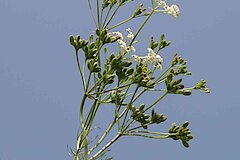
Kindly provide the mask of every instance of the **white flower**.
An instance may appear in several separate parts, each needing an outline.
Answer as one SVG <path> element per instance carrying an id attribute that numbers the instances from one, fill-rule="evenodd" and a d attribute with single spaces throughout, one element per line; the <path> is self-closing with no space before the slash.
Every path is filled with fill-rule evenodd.
<path id="1" fill-rule="evenodd" d="M 156 3 L 157 1 L 158 6 L 163 7 L 167 6 L 166 1 L 167 0 L 157 0 Z"/>
<path id="2" fill-rule="evenodd" d="M 154 66 L 160 69 L 162 69 L 162 65 L 161 65 L 163 62 L 163 60 L 161 56 L 156 54 L 151 48 L 148 48 L 148 54 L 149 55 L 145 56 L 145 60 L 147 64 L 150 63 L 156 62 L 155 63 L 157 64 Z"/>
<path id="3" fill-rule="evenodd" d="M 140 63 L 145 63 L 147 65 L 150 63 L 155 63 L 155 65 L 154 66 L 159 69 L 162 70 L 162 66 L 163 60 L 161 56 L 156 54 L 151 48 L 148 48 L 148 55 L 146 56 L 140 57 L 136 55 L 134 55 L 132 56 L 135 62 Z"/>
<path id="4" fill-rule="evenodd" d="M 129 46 L 128 49 L 129 51 L 136 52 L 136 48 L 135 50 L 134 46 Z"/>
<path id="5" fill-rule="evenodd" d="M 123 40 L 120 39 L 117 41 L 120 47 L 124 52 L 128 52 L 128 48 L 126 44 Z"/>
<path id="6" fill-rule="evenodd" d="M 139 63 L 137 64 L 141 63 L 141 58 L 140 57 L 136 55 L 132 55 L 133 58 L 135 62 Z"/>
<path id="7" fill-rule="evenodd" d="M 118 41 L 117 41 L 120 47 L 123 51 L 127 53 L 131 51 L 131 52 L 135 52 L 137 50 L 133 47 L 135 46 L 130 45 L 132 46 L 127 46 L 127 45 L 124 41 L 119 39 Z"/>
<path id="8" fill-rule="evenodd" d="M 120 40 L 123 40 L 123 36 L 121 32 L 112 32 L 113 35 L 117 37 L 119 37 Z"/>
<path id="9" fill-rule="evenodd" d="M 156 63 L 155 67 L 158 69 L 162 70 L 162 66 L 161 63 Z"/>
<path id="10" fill-rule="evenodd" d="M 133 39 L 134 37 L 133 33 L 132 33 L 130 28 L 127 28 L 126 30 L 128 33 L 127 38 L 129 39 Z"/>
<path id="11" fill-rule="evenodd" d="M 158 0 L 156 1 L 158 5 L 158 7 L 162 7 L 164 9 L 163 12 L 168 14 L 171 15 L 176 18 L 177 17 L 180 15 L 180 10 L 178 6 L 175 4 L 170 5 L 172 6 L 167 5 L 167 0 Z"/>
<path id="12" fill-rule="evenodd" d="M 169 14 L 175 17 L 178 17 L 180 13 L 180 10 L 178 6 L 174 4 L 173 4 L 169 7 L 168 14 Z"/>

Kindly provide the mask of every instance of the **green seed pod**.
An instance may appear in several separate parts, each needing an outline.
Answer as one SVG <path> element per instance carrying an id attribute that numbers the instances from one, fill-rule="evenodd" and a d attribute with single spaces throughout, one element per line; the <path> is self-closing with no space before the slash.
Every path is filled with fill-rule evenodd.
<path id="1" fill-rule="evenodd" d="M 93 62 L 91 61 L 89 61 L 88 64 L 88 68 L 90 72 L 92 72 L 94 68 Z"/>
<path id="2" fill-rule="evenodd" d="M 89 46 L 90 49 L 93 49 L 95 47 L 95 43 L 93 41 Z"/>
<path id="3" fill-rule="evenodd" d="M 128 77 L 129 76 L 132 75 L 134 71 L 134 69 L 133 68 L 129 68 L 126 73 Z"/>
<path id="4" fill-rule="evenodd" d="M 194 138 L 191 134 L 187 136 L 188 138 L 188 140 L 190 140 Z"/>
<path id="5" fill-rule="evenodd" d="M 173 85 L 177 85 L 181 83 L 182 81 L 182 79 L 179 79 L 175 81 L 174 80 Z"/>
<path id="6" fill-rule="evenodd" d="M 188 96 L 192 94 L 193 93 L 189 90 L 183 90 L 182 94 L 186 96 Z"/>
<path id="7" fill-rule="evenodd" d="M 80 36 L 78 34 L 76 37 L 77 42 L 78 41 L 80 41 Z"/>
<path id="8" fill-rule="evenodd" d="M 96 35 L 100 37 L 101 33 L 102 32 L 98 29 L 96 29 Z"/>
<path id="9" fill-rule="evenodd" d="M 141 104 L 139 108 L 140 111 L 144 109 L 145 105 L 146 104 Z"/>
<path id="10" fill-rule="evenodd" d="M 188 123 L 190 122 L 186 121 L 181 125 L 183 128 L 188 128 L 186 127 L 190 124 Z"/>
<path id="11" fill-rule="evenodd" d="M 174 131 L 176 127 L 176 123 L 173 123 L 169 129 L 169 133 L 176 133 Z"/>
<path id="12" fill-rule="evenodd" d="M 121 62 L 121 64 L 120 65 L 124 67 L 128 67 L 131 66 L 132 62 L 130 61 L 124 61 L 126 62 Z"/>
<path id="13" fill-rule="evenodd" d="M 71 35 L 69 39 L 71 45 L 75 47 L 74 37 Z"/>
<path id="14" fill-rule="evenodd" d="M 182 143 L 184 146 L 188 148 L 189 146 L 188 142 L 184 141 L 182 141 Z"/>
<path id="15" fill-rule="evenodd" d="M 101 71 L 101 68 L 99 67 L 97 67 L 93 69 L 93 72 L 97 73 Z"/>

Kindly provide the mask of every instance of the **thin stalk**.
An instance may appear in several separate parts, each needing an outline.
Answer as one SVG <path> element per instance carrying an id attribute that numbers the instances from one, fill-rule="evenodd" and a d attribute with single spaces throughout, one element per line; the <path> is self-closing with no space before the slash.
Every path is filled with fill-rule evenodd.
<path id="1" fill-rule="evenodd" d="M 145 112 L 150 109 L 165 97 L 168 93 L 169 92 L 165 92 L 161 97 L 157 99 L 154 103 L 144 110 L 144 112 Z M 128 128 L 134 124 L 134 122 L 135 122 L 137 121 L 133 120 L 124 128 L 126 129 L 123 129 L 123 132 L 125 132 Z"/>
<path id="2" fill-rule="evenodd" d="M 86 84 L 83 72 L 82 73 L 81 67 L 79 62 L 78 53 L 76 49 L 76 55 L 75 53 L 76 57 L 76 60 L 79 72 L 80 72 L 81 77 L 83 85 L 84 90 L 86 88 Z"/>
<path id="3" fill-rule="evenodd" d="M 129 103 L 129 104 L 127 107 L 124 119 L 122 125 L 122 130 L 124 127 L 125 123 L 129 110 L 129 105 L 131 105 L 132 105 L 133 101 L 134 98 L 136 94 L 139 87 L 137 86 L 134 92 L 130 102 Z"/>
<path id="4" fill-rule="evenodd" d="M 104 26 L 103 28 L 107 28 L 108 25 L 111 21 L 121 6 L 123 4 L 120 3 L 115 10 L 110 18 Z"/>
<path id="5" fill-rule="evenodd" d="M 100 150 L 94 155 L 89 159 L 91 160 L 96 160 L 97 157 L 101 154 L 109 147 L 121 137 L 123 135 L 120 133 L 118 134 L 108 143 Z"/>
<path id="6" fill-rule="evenodd" d="M 132 45 L 136 38 L 143 28 L 147 22 L 151 17 L 154 13 L 156 11 L 152 10 L 150 14 L 145 20 L 136 33 L 134 37 L 129 45 L 130 47 Z"/>
<path id="7" fill-rule="evenodd" d="M 167 72 L 169 72 L 170 69 L 172 69 L 172 66 L 169 66 L 168 69 L 167 69 L 157 78 L 156 82 L 160 80 Z"/>
<path id="8" fill-rule="evenodd" d="M 81 128 L 82 126 L 82 131 L 81 135 L 82 134 L 81 136 L 78 136 L 77 145 L 77 152 L 79 152 L 81 147 L 84 143 L 82 143 L 85 138 L 82 136 L 83 135 L 85 135 L 85 128 L 83 116 L 83 110 L 85 102 L 87 97 L 85 93 L 84 95 L 80 106 L 79 116 L 80 118 Z"/>
<path id="9" fill-rule="evenodd" d="M 91 14 L 92 17 L 95 25 L 97 27 L 98 26 L 96 20 L 95 16 L 94 15 L 94 11 L 93 13 L 92 6 L 90 0 L 88 0 L 88 4 Z"/>
<path id="10" fill-rule="evenodd" d="M 97 14 L 98 24 L 98 28 L 100 28 L 101 27 L 100 16 L 99 1 L 99 0 L 97 0 Z"/>
<path id="11" fill-rule="evenodd" d="M 103 14 L 104 10 L 102 8 L 101 10 L 101 14 L 100 18 L 101 26 L 100 25 L 101 29 L 103 27 L 102 24 L 103 18 Z"/>
<path id="12" fill-rule="evenodd" d="M 96 99 L 92 105 L 90 113 L 89 111 L 90 117 L 89 117 L 86 127 L 88 132 L 90 130 L 92 122 L 93 122 L 95 116 L 94 116 L 96 113 L 96 106 L 98 108 L 100 104 L 99 102 L 98 104 Z"/>
<path id="13" fill-rule="evenodd" d="M 131 83 L 126 85 L 125 85 L 113 88 L 108 90 L 103 91 L 100 93 L 105 93 L 116 90 L 127 87 L 133 84 Z M 92 95 L 99 94 L 100 92 L 96 92 L 91 94 L 89 95 Z"/>
<path id="14" fill-rule="evenodd" d="M 141 133 L 148 134 L 152 134 L 155 135 L 153 134 L 158 135 L 164 135 L 165 136 L 170 134 L 168 133 L 154 132 L 150 131 L 136 130 L 138 131 L 127 132 L 130 133 Z"/>
<path id="15" fill-rule="evenodd" d="M 158 139 L 165 139 L 169 137 L 168 135 L 162 136 L 150 136 L 142 134 L 136 134 L 130 133 L 126 133 L 123 135 L 132 136 L 138 136 L 147 138 Z"/>
<path id="16" fill-rule="evenodd" d="M 101 83 L 104 78 L 104 76 L 110 73 L 110 71 L 109 71 L 106 73 L 99 79 L 97 80 L 99 81 L 95 82 L 94 86 L 90 89 L 88 93 L 90 93 Z"/>
<path id="17" fill-rule="evenodd" d="M 142 90 L 133 100 L 134 103 L 144 92 L 148 90 L 149 89 L 146 88 L 142 89 Z"/>
<path id="18" fill-rule="evenodd" d="M 145 112 L 151 108 L 164 98 L 168 93 L 169 92 L 166 92 L 160 97 L 152 104 L 147 108 L 143 111 Z"/>
<path id="19" fill-rule="evenodd" d="M 161 78 L 172 68 L 171 66 L 166 70 L 165 71 L 165 72 L 161 74 L 159 78 L 158 77 L 156 81 L 154 82 L 157 83 L 158 83 Z M 142 94 L 148 90 L 149 89 L 145 88 L 134 98 L 133 102 L 137 100 Z"/>
<path id="20" fill-rule="evenodd" d="M 114 120 L 109 126 L 102 136 L 97 143 L 98 144 L 94 144 L 96 145 L 94 146 L 89 150 L 89 154 L 100 145 L 105 138 L 108 134 L 116 122 L 115 119 Z"/>
<path id="21" fill-rule="evenodd" d="M 108 11 L 104 20 L 103 26 L 105 26 L 106 22 L 112 8 L 112 7 L 113 6 L 109 7 Z"/>
<path id="22" fill-rule="evenodd" d="M 108 29 L 111 30 L 123 24 L 128 22 L 133 19 L 133 16 L 129 18 L 113 26 Z"/>

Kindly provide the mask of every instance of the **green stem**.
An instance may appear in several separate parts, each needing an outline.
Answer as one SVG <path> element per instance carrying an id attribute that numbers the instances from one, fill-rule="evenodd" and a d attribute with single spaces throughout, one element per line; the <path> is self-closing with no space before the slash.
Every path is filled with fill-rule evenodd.
<path id="1" fill-rule="evenodd" d="M 130 133 L 141 133 L 146 134 L 159 135 L 164 135 L 165 136 L 170 134 L 168 133 L 154 132 L 150 131 L 136 130 L 138 131 L 127 132 Z"/>
<path id="2" fill-rule="evenodd" d="M 101 26 L 101 25 L 100 22 L 101 24 L 100 19 L 100 13 L 99 4 L 99 0 L 97 0 L 97 14 L 98 24 L 98 28 L 102 27 Z"/>
<path id="3" fill-rule="evenodd" d="M 139 87 L 137 86 L 134 92 L 130 102 L 129 101 L 129 105 L 128 105 L 126 110 L 124 111 L 126 112 L 125 115 L 122 125 L 122 130 L 124 127 L 125 123 L 129 110 L 129 106 L 132 105 L 133 101 L 134 98 L 136 94 Z"/>
<path id="4" fill-rule="evenodd" d="M 172 69 L 172 66 L 169 66 L 168 69 L 167 69 L 157 78 L 156 82 L 159 82 L 157 81 L 161 80 L 162 77 L 168 72 L 169 72 L 170 69 Z"/>
<path id="5" fill-rule="evenodd" d="M 168 93 L 169 92 L 166 92 L 160 97 L 152 104 L 147 108 L 143 111 L 145 112 L 151 108 L 163 99 Z"/>
<path id="6" fill-rule="evenodd" d="M 81 151 L 80 150 L 82 147 L 86 142 L 85 132 L 85 128 L 83 116 L 83 110 L 85 102 L 87 97 L 85 93 L 84 95 L 80 106 L 79 116 L 80 118 L 81 128 L 82 126 L 82 131 L 81 136 L 78 136 L 77 143 L 77 153 Z M 84 143 L 81 142 L 85 141 L 84 142 Z"/>
<path id="7" fill-rule="evenodd" d="M 81 77 L 83 85 L 84 91 L 86 87 L 86 84 L 84 76 L 82 71 L 81 68 L 78 56 L 78 53 L 76 49 L 76 55 L 75 53 L 76 57 L 76 60 L 79 72 L 80 72 Z"/>
<path id="8" fill-rule="evenodd" d="M 142 90 L 133 100 L 134 103 L 144 92 L 148 90 L 149 89 L 146 88 L 142 89 Z"/>
<path id="9" fill-rule="evenodd" d="M 126 133 L 123 135 L 132 136 L 138 136 L 147 138 L 158 139 L 164 139 L 168 138 L 168 135 L 164 136 L 150 136 L 142 134 L 136 134 L 130 133 Z"/>
<path id="10" fill-rule="evenodd" d="M 89 150 L 89 154 L 100 145 L 105 138 L 108 134 L 116 122 L 115 119 L 109 126 L 102 136 L 97 143 L 98 144 L 94 144 L 96 145 L 94 146 Z"/>
<path id="11" fill-rule="evenodd" d="M 134 18 L 132 17 L 131 17 L 127 19 L 109 28 L 109 30 L 113 30 L 112 29 L 117 27 L 123 24 L 128 22 Z"/>
<path id="12" fill-rule="evenodd" d="M 120 133 L 118 134 L 108 143 L 100 150 L 94 155 L 89 159 L 91 160 L 96 160 L 96 158 L 100 155 L 109 147 L 121 137 L 123 135 Z"/>
<path id="13" fill-rule="evenodd" d="M 131 83 L 129 84 L 117 87 L 107 90 L 105 90 L 102 92 L 100 93 L 105 93 L 116 90 L 127 87 L 133 84 L 134 83 Z M 91 94 L 90 95 L 100 94 L 99 93 L 101 92 L 96 92 Z"/>
<path id="14" fill-rule="evenodd" d="M 134 37 L 129 45 L 130 47 L 132 45 L 138 35 L 145 25 L 149 19 L 150 19 L 154 12 L 154 10 L 151 11 L 151 12 L 145 20 L 136 33 Z"/>
<path id="15" fill-rule="evenodd" d="M 165 97 L 168 93 L 169 92 L 165 92 L 161 97 L 157 99 L 154 103 L 144 110 L 144 112 L 145 112 L 150 109 Z M 123 130 L 124 133 L 128 128 L 134 124 L 134 122 L 137 122 L 134 120 L 132 120 Z"/>
<path id="16" fill-rule="evenodd" d="M 103 28 L 107 28 L 108 25 L 111 21 L 121 6 L 122 4 L 123 3 L 119 3 L 119 5 L 117 7 L 108 21 L 104 26 Z"/>
<path id="17" fill-rule="evenodd" d="M 172 68 L 171 66 L 166 70 L 165 71 L 165 72 L 161 74 L 159 78 L 157 78 L 156 83 L 160 84 L 157 82 L 160 82 L 162 77 Z M 133 99 L 133 102 L 137 100 L 142 94 L 148 90 L 149 89 L 145 88 Z"/>
<path id="18" fill-rule="evenodd" d="M 112 8 L 112 7 L 113 6 L 109 7 L 108 11 L 104 20 L 103 26 L 105 26 L 106 22 Z"/>
<path id="19" fill-rule="evenodd" d="M 90 0 L 88 0 L 88 4 L 91 14 L 92 17 L 95 25 L 97 28 L 97 24 L 96 19 L 93 12 Z"/>

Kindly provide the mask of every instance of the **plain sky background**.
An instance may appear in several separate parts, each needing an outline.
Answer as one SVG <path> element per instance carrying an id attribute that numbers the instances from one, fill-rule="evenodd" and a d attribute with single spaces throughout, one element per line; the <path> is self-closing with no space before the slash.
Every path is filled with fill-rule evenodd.
<path id="1" fill-rule="evenodd" d="M 74 57 L 74 51 L 68 41 L 69 35 L 79 34 L 85 38 L 95 30 L 85 0 L 0 0 L 0 160 L 68 160 L 72 159 L 67 152 L 67 145 L 74 148 L 78 126 L 78 112 L 82 89 Z M 165 131 L 173 122 L 181 123 L 186 120 L 190 120 L 190 127 L 195 138 L 190 142 L 190 148 L 184 148 L 179 141 L 167 140 L 162 141 L 139 138 L 121 138 L 111 149 L 107 156 L 113 156 L 115 160 L 173 160 L 177 159 L 184 160 L 200 160 L 204 159 L 235 160 L 240 158 L 239 136 L 240 130 L 240 97 L 239 93 L 240 89 L 239 81 L 240 77 L 239 66 L 240 55 L 239 50 L 240 38 L 240 0 L 223 1 L 213 0 L 177 0 L 176 3 L 180 6 L 181 16 L 175 20 L 167 15 L 157 15 L 152 18 L 138 39 L 143 41 L 152 35 L 159 36 L 164 32 L 172 43 L 166 53 L 161 54 L 166 62 L 172 58 L 173 53 L 177 52 L 188 61 L 189 69 L 193 72 L 193 76 L 187 78 L 186 83 L 190 85 L 203 78 L 207 81 L 212 94 L 194 93 L 191 97 L 175 96 L 168 96 L 159 106 L 158 111 L 162 112 L 168 116 L 168 121 L 157 129 Z M 106 110 L 99 115 L 97 125 L 104 124 L 112 118 L 110 113 Z M 134 4 L 129 8 L 122 8 L 117 17 L 117 21 L 128 16 L 136 5 Z M 122 27 L 121 31 L 130 26 L 135 33 L 141 21 L 135 21 Z M 145 96 L 143 101 L 152 101 L 151 96 Z M 147 50 L 136 48 L 141 53 Z M 137 3 L 144 2 L 135 0 Z"/>

